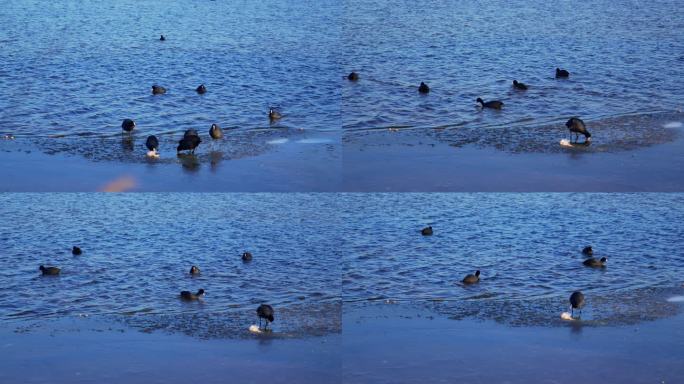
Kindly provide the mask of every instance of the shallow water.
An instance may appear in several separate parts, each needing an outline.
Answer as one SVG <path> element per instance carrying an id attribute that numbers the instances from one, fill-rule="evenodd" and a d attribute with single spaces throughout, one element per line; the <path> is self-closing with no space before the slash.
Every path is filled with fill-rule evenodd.
<path id="1" fill-rule="evenodd" d="M 345 207 L 345 261 L 343 277 L 343 299 L 347 305 L 372 301 L 388 303 L 419 303 L 455 318 L 480 317 L 518 324 L 548 324 L 560 322 L 560 313 L 568 308 L 568 297 L 574 290 L 583 290 L 589 303 L 583 319 L 599 324 L 629 322 L 670 315 L 678 309 L 666 299 L 682 293 L 684 215 L 681 194 L 422 194 L 347 194 L 340 207 Z M 582 247 L 593 244 L 595 258 L 608 257 L 607 267 L 600 270 L 583 266 Z M 464 286 L 461 279 L 481 269 L 480 284 Z M 428 225 L 434 226 L 434 236 L 421 236 L 420 229 Z"/>
<path id="2" fill-rule="evenodd" d="M 109 195 L 85 194 L 0 194 L 0 213 L 3 218 L 11 218 L 0 223 L 0 242 L 2 246 L 0 277 L 8 294 L 0 296 L 0 321 L 45 319 L 79 315 L 125 317 L 125 321 L 145 329 L 169 329 L 209 337 L 244 333 L 249 325 L 258 321 L 254 312 L 259 303 L 271 303 L 276 309 L 275 329 L 281 334 L 298 335 L 339 331 L 340 301 L 340 274 L 338 247 L 332 247 L 337 231 L 330 196 L 308 194 L 136 194 Z M 206 290 L 204 302 L 182 302 L 178 295 L 181 290 L 197 291 L 200 287 Z M 41 276 L 38 266 L 42 264 L 62 267 L 60 276 Z M 254 255 L 253 262 L 243 263 L 240 256 L 246 249 Z M 79 245 L 83 250 L 83 256 L 72 256 L 71 245 Z M 191 277 L 188 272 L 193 264 L 201 269 L 201 276 Z"/>
<path id="3" fill-rule="evenodd" d="M 670 0 L 642 3 L 625 0 L 615 1 L 599 0 L 579 3 L 570 1 L 551 2 L 537 1 L 478 1 L 474 2 L 422 0 L 418 2 L 399 2 L 355 0 L 345 3 L 343 30 L 345 55 L 341 57 L 344 69 L 359 71 L 359 82 L 346 82 L 343 91 L 343 127 L 347 136 L 361 135 L 365 132 L 397 127 L 430 133 L 432 129 L 447 128 L 446 134 L 462 135 L 462 130 L 474 129 L 493 136 L 502 128 L 532 131 L 537 127 L 556 125 L 560 135 L 566 134 L 562 125 L 568 117 L 576 115 L 590 121 L 627 114 L 676 110 L 682 108 L 684 79 L 678 69 L 684 61 L 684 42 L 679 36 L 684 26 L 684 12 L 679 1 Z M 500 99 L 505 103 L 502 111 L 480 110 L 474 101 L 479 97 L 487 100 Z M 554 79 L 556 66 L 567 69 L 572 75 L 566 80 Z M 514 91 L 511 83 L 514 78 L 530 86 L 527 92 Z M 428 95 L 420 95 L 416 89 L 422 80 L 432 88 Z"/>
<path id="4" fill-rule="evenodd" d="M 259 143 L 304 130 L 307 136 L 332 138 L 339 129 L 341 89 L 337 57 L 341 6 L 335 1 L 311 2 L 287 1 L 244 2 L 204 1 L 192 2 L 155 0 L 146 2 L 126 1 L 45 3 L 40 1 L 12 2 L 4 5 L 0 11 L 0 90 L 0 129 L 17 137 L 52 138 L 44 145 L 46 151 L 65 146 L 90 152 L 92 146 L 101 144 L 100 139 L 119 136 L 123 118 L 136 120 L 135 140 L 141 149 L 148 134 L 161 135 L 162 152 L 174 151 L 181 132 L 196 128 L 209 144 L 208 131 L 212 123 L 217 123 L 227 131 L 225 141 L 213 144 L 217 149 L 244 146 L 238 153 L 252 155 L 264 146 Z M 274 124 L 269 123 L 268 108 L 279 107 L 284 117 Z M 155 96 L 151 94 L 151 84 L 166 86 L 167 94 Z M 207 93 L 199 96 L 194 90 L 201 82 L 207 86 Z M 262 138 L 255 149 L 250 148 L 254 135 Z M 166 35 L 167 41 L 158 41 L 161 34 Z M 103 146 L 105 155 L 111 147 Z"/>

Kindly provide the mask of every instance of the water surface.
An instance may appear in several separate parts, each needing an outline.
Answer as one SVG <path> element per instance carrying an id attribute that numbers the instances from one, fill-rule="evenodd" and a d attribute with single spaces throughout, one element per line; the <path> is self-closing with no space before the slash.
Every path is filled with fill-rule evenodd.
<path id="1" fill-rule="evenodd" d="M 345 258 L 343 278 L 343 300 L 352 305 L 372 302 L 425 304 L 453 318 L 480 317 L 515 323 L 549 324 L 559 321 L 558 315 L 568 307 L 568 298 L 574 290 L 583 290 L 589 304 L 584 318 L 601 323 L 629 322 L 675 314 L 679 306 L 666 300 L 682 293 L 682 275 L 684 271 L 682 194 L 423 194 L 403 193 L 398 194 L 349 194 L 344 198 Z M 608 257 L 607 268 L 597 269 L 583 266 L 582 247 L 592 244 L 595 258 Z M 480 284 L 464 286 L 460 280 L 477 270 L 482 271 Z M 434 236 L 421 236 L 420 229 L 428 225 L 434 226 Z"/>
<path id="2" fill-rule="evenodd" d="M 118 138 L 124 117 L 136 120 L 135 148 L 142 152 L 145 137 L 150 134 L 161 135 L 162 152 L 172 152 L 182 132 L 191 127 L 201 132 L 207 145 L 210 125 L 216 122 L 226 130 L 226 139 L 214 144 L 214 149 L 245 156 L 255 156 L 268 149 L 267 141 L 294 135 L 338 141 L 341 90 L 336 47 L 339 40 L 340 5 L 333 1 L 313 2 L 283 1 L 249 2 L 201 1 L 154 1 L 124 1 L 47 3 L 40 1 L 12 2 L 5 4 L 0 11 L 0 67 L 0 126 L 3 131 L 41 141 L 46 152 L 66 147 L 75 152 L 91 153 L 97 145 L 99 157 L 115 160 L 120 158 L 121 145 L 110 137 Z M 284 117 L 273 125 L 268 121 L 268 110 L 271 106 L 279 108 Z M 153 96 L 150 89 L 153 84 L 166 86 L 167 94 Z M 199 96 L 194 89 L 204 83 L 208 93 Z M 161 34 L 166 35 L 167 41 L 158 41 Z"/>
<path id="3" fill-rule="evenodd" d="M 25 321 L 77 316 L 111 316 L 148 330 L 163 329 L 207 336 L 230 336 L 245 332 L 257 319 L 254 311 L 260 303 L 269 303 L 276 308 L 276 329 L 289 335 L 319 334 L 340 330 L 341 290 L 338 247 L 334 247 L 337 221 L 329 195 L 289 194 L 118 194 L 0 194 L 0 211 L 4 219 L 0 225 L 0 241 L 2 248 L 0 276 L 8 294 L 0 296 L 0 321 Z M 195 291 L 201 288 L 207 290 L 203 302 L 184 302 L 178 299 L 180 290 Z M 41 276 L 38 266 L 42 264 L 62 267 L 60 276 Z M 250 251 L 254 257 L 252 262 L 244 264 L 240 257 L 243 251 Z M 194 278 L 187 273 L 193 264 L 201 268 L 201 274 Z M 73 256 L 70 249 L 74 244 L 83 248 L 83 256 Z"/>
<path id="4" fill-rule="evenodd" d="M 626 0 L 612 1 L 598 0 L 578 3 L 571 1 L 434 1 L 402 2 L 354 0 L 345 3 L 343 28 L 343 67 L 361 73 L 359 82 L 345 82 L 342 103 L 344 136 L 354 138 L 378 130 L 385 131 L 389 128 L 412 129 L 429 134 L 435 129 L 445 129 L 444 138 L 449 141 L 449 134 L 477 136 L 477 132 L 494 136 L 503 128 L 525 132 L 551 125 L 564 135 L 563 123 L 570 116 L 577 115 L 589 121 L 641 113 L 671 111 L 682 108 L 684 79 L 679 70 L 684 60 L 684 43 L 679 36 L 684 27 L 682 6 L 678 1 L 668 0 L 643 3 Z M 487 100 L 498 99 L 505 103 L 503 111 L 479 110 L 475 101 L 479 97 Z M 572 75 L 566 80 L 554 79 L 556 66 L 567 69 Z M 525 93 L 514 90 L 511 83 L 514 78 L 530 86 Z M 432 88 L 428 95 L 420 95 L 416 89 L 422 80 Z"/>

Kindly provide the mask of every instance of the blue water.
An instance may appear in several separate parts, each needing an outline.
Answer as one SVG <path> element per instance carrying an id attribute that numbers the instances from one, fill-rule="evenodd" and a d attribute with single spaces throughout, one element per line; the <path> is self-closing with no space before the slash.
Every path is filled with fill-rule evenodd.
<path id="1" fill-rule="evenodd" d="M 213 122 L 227 130 L 224 142 L 214 144 L 214 149 L 241 144 L 245 147 L 265 147 L 268 141 L 295 134 L 306 139 L 324 139 L 328 142 L 338 142 L 341 92 L 338 59 L 340 4 L 334 1 L 303 2 L 299 1 L 160 1 L 48 2 L 32 1 L 4 2 L 0 12 L 0 130 L 22 138 L 64 137 L 44 144 L 47 152 L 54 146 L 91 147 L 94 138 L 118 137 L 124 117 L 136 120 L 137 148 L 143 148 L 144 138 L 150 134 L 161 135 L 162 152 L 174 151 L 177 141 L 186 129 L 195 128 L 209 141 L 208 130 Z M 270 125 L 268 111 L 271 106 L 278 107 L 284 116 L 279 122 Z M 150 89 L 153 84 L 166 86 L 167 94 L 153 96 Z M 199 96 L 194 89 L 203 82 L 208 92 Z M 158 41 L 161 34 L 166 35 L 167 41 Z M 111 149 L 103 144 L 102 152 Z"/>
<path id="2" fill-rule="evenodd" d="M 663 296 L 667 289 L 682 289 L 684 266 L 684 196 L 676 194 L 430 194 L 397 193 L 348 195 L 342 200 L 346 255 L 342 283 L 345 305 L 367 302 L 444 303 L 444 309 L 450 316 L 461 317 L 479 313 L 488 318 L 499 316 L 540 320 L 545 325 L 567 307 L 567 299 L 574 290 L 582 290 L 592 303 L 595 315 L 609 321 L 619 318 L 640 319 L 672 310 Z M 583 266 L 584 256 L 581 251 L 585 245 L 593 245 L 595 258 L 608 257 L 607 267 L 600 270 Z M 460 280 L 477 270 L 481 271 L 480 284 L 465 287 Z M 420 230 L 430 224 L 434 229 L 434 236 L 422 236 Z"/>
<path id="3" fill-rule="evenodd" d="M 345 2 L 343 55 L 341 59 L 345 69 L 358 71 L 361 78 L 357 83 L 346 82 L 343 91 L 343 126 L 349 136 L 390 127 L 411 128 L 429 133 L 432 128 L 449 128 L 456 134 L 464 130 L 478 131 L 508 127 L 526 127 L 525 132 L 549 124 L 561 125 L 569 116 L 578 115 L 588 121 L 634 113 L 675 110 L 682 107 L 684 82 L 680 69 L 684 61 L 684 41 L 680 36 L 684 26 L 684 10 L 679 1 L 670 0 L 643 2 L 623 0 L 563 1 L 443 1 L 429 0 L 392 2 L 381 0 L 353 0 Z M 478 97 L 488 100 L 499 99 L 505 103 L 503 111 L 480 111 L 475 102 Z M 511 88 L 514 78 L 529 85 L 529 91 L 519 93 Z M 554 80 L 556 66 L 571 72 L 569 80 Z M 422 80 L 432 88 L 428 95 L 420 95 L 416 89 Z"/>
<path id="4" fill-rule="evenodd" d="M 339 320 L 340 281 L 339 250 L 333 246 L 336 238 L 336 218 L 328 197 L 305 194 L 128 194 L 111 195 L 87 193 L 83 194 L 0 194 L 0 241 L 2 245 L 0 277 L 5 294 L 0 295 L 0 321 L 45 319 L 81 315 L 173 315 L 174 320 L 196 315 L 215 316 L 226 324 L 231 316 L 242 316 L 245 320 L 234 325 L 244 332 L 250 323 L 255 321 L 254 311 L 260 303 L 269 303 L 275 307 L 279 326 L 305 316 L 312 308 L 337 307 Z M 184 303 L 178 297 L 180 290 L 196 291 L 201 288 L 207 290 L 203 303 Z M 60 276 L 41 276 L 38 268 L 40 264 L 57 266 L 62 269 Z M 243 264 L 241 257 L 243 250 L 253 253 L 253 262 Z M 188 272 L 192 264 L 201 268 L 201 275 L 193 278 Z M 75 244 L 83 249 L 82 256 L 73 256 L 70 249 Z"/>
<path id="5" fill-rule="evenodd" d="M 6 294 L 0 296 L 0 321 L 23 321 L 82 315 L 122 317 L 140 328 L 197 331 L 200 322 L 203 336 L 244 334 L 258 304 L 266 302 L 277 308 L 279 329 L 298 335 L 341 330 L 341 306 L 362 303 L 439 303 L 450 316 L 499 315 L 504 304 L 512 317 L 555 319 L 573 290 L 583 290 L 592 304 L 595 318 L 628 320 L 670 314 L 676 303 L 668 303 L 666 295 L 682 288 L 684 268 L 684 197 L 680 194 L 186 194 L 56 194 L 0 194 L 1 239 L 0 274 Z M 592 244 L 596 257 L 608 257 L 606 269 L 584 268 L 581 248 Z M 180 302 L 178 292 L 202 288 L 208 293 L 202 303 Z M 464 276 L 480 269 L 481 283 L 467 287 L 459 283 Z M 62 267 L 60 276 L 40 276 L 40 264 Z M 246 249 L 255 255 L 252 263 L 243 263 L 239 255 Z M 434 236 L 422 236 L 419 229 L 432 224 Z M 85 254 L 74 257 L 70 251 L 73 244 L 81 247 Z M 203 271 L 197 278 L 187 274 L 193 264 Z"/>

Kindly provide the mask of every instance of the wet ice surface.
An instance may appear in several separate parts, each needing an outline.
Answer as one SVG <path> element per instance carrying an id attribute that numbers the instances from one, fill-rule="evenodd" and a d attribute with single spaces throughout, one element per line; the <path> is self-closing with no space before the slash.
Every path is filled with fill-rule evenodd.
<path id="1" fill-rule="evenodd" d="M 337 137 L 320 137 L 320 134 L 312 134 L 303 130 L 290 129 L 267 128 L 254 130 L 224 129 L 224 139 L 212 140 L 206 133 L 199 133 L 202 141 L 193 155 L 184 151 L 177 155 L 176 148 L 181 137 L 183 133 L 159 135 L 159 158 L 152 159 L 146 156 L 147 150 L 145 146 L 146 136 L 138 133 L 113 135 L 106 137 L 47 137 L 37 138 L 20 137 L 9 141 L 0 148 L 4 151 L 25 151 L 33 148 L 49 155 L 64 154 L 83 157 L 92 161 L 110 161 L 128 163 L 170 164 L 175 163 L 188 164 L 215 163 L 225 160 L 233 160 L 261 155 L 277 149 L 281 145 L 324 145 L 327 152 L 336 152 L 339 148 Z"/>
<path id="2" fill-rule="evenodd" d="M 272 338 L 300 338 L 325 335 L 342 332 L 341 315 L 342 305 L 339 301 L 317 305 L 294 305 L 275 308 L 275 321 L 268 326 L 268 330 L 255 334 L 249 331 L 249 327 L 254 324 L 259 325 L 255 310 L 219 313 L 206 313 L 202 312 L 178 314 L 135 314 L 125 317 L 117 317 L 113 319 L 135 329 L 145 332 L 159 331 L 173 333 L 181 333 L 194 337 L 206 339 L 226 338 L 224 339 L 261 337 Z"/>
<path id="3" fill-rule="evenodd" d="M 570 133 L 565 126 L 566 119 L 556 121 L 552 123 L 541 123 L 531 122 L 508 126 L 447 125 L 436 127 L 401 127 L 390 130 L 386 128 L 345 133 L 344 142 L 356 145 L 417 145 L 432 140 L 455 147 L 472 146 L 479 148 L 491 148 L 511 153 L 561 153 L 576 152 L 589 153 L 629 151 L 673 141 L 681 132 L 681 120 L 684 120 L 684 113 L 676 112 L 661 112 L 617 116 L 585 121 L 587 128 L 592 135 L 592 141 L 590 146 L 577 145 L 570 148 L 559 145 L 561 139 L 570 139 Z M 584 142 L 584 137 L 580 136 L 579 143 Z M 481 113 L 504 113 L 485 111 Z"/>
<path id="4" fill-rule="evenodd" d="M 455 300 L 394 300 L 390 299 L 382 300 L 344 302 L 349 309 L 356 308 L 360 309 L 386 305 L 395 305 L 408 316 L 413 316 L 416 310 L 424 316 L 442 316 L 454 320 L 473 319 L 485 321 L 491 321 L 510 326 L 549 326 L 553 327 L 572 326 L 610 326 L 631 325 L 673 316 L 682 312 L 681 302 L 669 300 L 670 295 L 684 293 L 683 288 L 646 288 L 637 290 L 586 296 L 587 302 L 581 313 L 575 309 L 574 321 L 570 322 L 560 318 L 562 312 L 570 312 L 568 298 L 546 298 L 519 300 L 501 300 L 482 298 Z"/>

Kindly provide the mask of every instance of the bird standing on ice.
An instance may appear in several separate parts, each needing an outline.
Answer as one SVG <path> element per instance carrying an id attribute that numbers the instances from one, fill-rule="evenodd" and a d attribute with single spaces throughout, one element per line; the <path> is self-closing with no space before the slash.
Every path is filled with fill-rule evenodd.
<path id="1" fill-rule="evenodd" d="M 274 312 L 273 307 L 267 304 L 261 304 L 257 309 L 256 311 L 259 319 L 259 328 L 261 328 L 261 326 L 262 318 L 266 320 L 266 323 L 263 330 L 267 329 L 269 322 L 273 322 L 274 320 Z"/>

